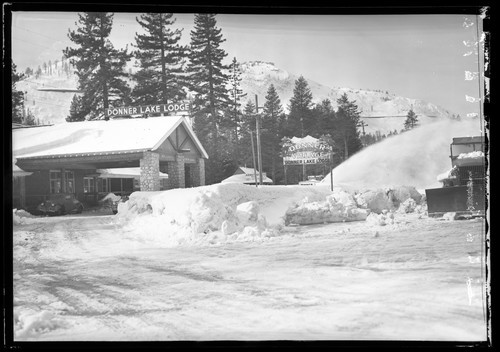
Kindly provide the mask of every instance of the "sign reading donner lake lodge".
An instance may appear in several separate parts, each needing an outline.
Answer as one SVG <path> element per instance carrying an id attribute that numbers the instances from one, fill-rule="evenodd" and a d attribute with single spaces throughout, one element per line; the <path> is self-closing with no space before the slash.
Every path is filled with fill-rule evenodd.
<path id="1" fill-rule="evenodd" d="M 110 117 L 113 116 L 142 115 L 145 114 L 164 113 L 168 113 L 182 111 L 188 111 L 190 107 L 188 102 L 181 102 L 177 103 L 162 104 L 141 106 L 119 107 L 114 107 L 105 109 L 106 116 Z"/>
<path id="2" fill-rule="evenodd" d="M 302 138 L 293 137 L 283 148 L 284 155 L 283 160 L 284 165 L 293 165 L 310 164 L 327 163 L 329 162 L 332 154 L 332 147 L 318 139 L 307 135 L 306 137 Z"/>

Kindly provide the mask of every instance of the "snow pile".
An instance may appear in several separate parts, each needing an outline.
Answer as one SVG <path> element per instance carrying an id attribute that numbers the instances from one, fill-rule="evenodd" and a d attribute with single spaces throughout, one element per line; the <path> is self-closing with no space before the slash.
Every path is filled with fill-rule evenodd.
<path id="1" fill-rule="evenodd" d="M 330 222 L 356 221 L 365 220 L 369 214 L 369 210 L 359 208 L 353 196 L 345 191 L 336 189 L 332 195 L 327 196 L 325 201 L 308 202 L 307 200 L 286 211 L 286 224 L 296 224 L 300 225 Z"/>
<path id="2" fill-rule="evenodd" d="M 398 213 L 402 213 L 406 214 L 407 213 L 411 213 L 415 211 L 417 206 L 417 204 L 415 200 L 411 198 L 408 198 L 407 200 L 400 204 L 400 206 L 398 209 Z"/>
<path id="3" fill-rule="evenodd" d="M 24 210 L 13 209 L 13 224 L 16 225 L 20 225 L 29 224 L 33 223 L 37 221 L 35 217 L 26 211 Z"/>
<path id="4" fill-rule="evenodd" d="M 419 189 L 434 188 L 442 186 L 435 177 L 450 168 L 449 149 L 453 138 L 460 136 L 471 136 L 480 134 L 480 122 L 476 120 L 464 120 L 460 121 L 447 120 L 426 124 L 409 131 L 402 133 L 365 148 L 342 163 L 333 170 L 334 184 L 341 186 L 347 185 L 360 188 L 391 187 L 402 185 L 411 185 Z M 330 180 L 329 174 L 320 182 L 328 184 Z"/>
<path id="5" fill-rule="evenodd" d="M 423 196 L 413 187 L 409 186 L 402 186 L 398 187 L 385 189 L 367 190 L 355 193 L 354 197 L 357 203 L 360 207 L 369 209 L 373 212 L 379 214 L 386 210 L 397 210 L 404 202 L 408 211 L 404 212 L 412 212 L 418 204 L 421 204 L 423 200 Z"/>
<path id="6" fill-rule="evenodd" d="M 458 218 L 458 216 L 456 212 L 448 212 L 444 214 L 443 215 L 441 219 L 444 220 L 450 221 L 457 220 Z"/>
<path id="7" fill-rule="evenodd" d="M 66 327 L 64 321 L 57 318 L 50 312 L 46 311 L 36 312 L 36 313 L 28 310 L 21 313 L 17 313 L 17 310 L 14 310 L 14 321 L 16 333 L 16 338 L 24 338 L 35 337 L 41 334 L 47 333 L 53 330 Z"/>
<path id="8" fill-rule="evenodd" d="M 476 151 L 468 153 L 463 153 L 459 154 L 458 159 L 462 159 L 475 158 L 484 157 L 484 153 L 481 151 Z"/>
<path id="9" fill-rule="evenodd" d="M 121 198 L 122 197 L 113 193 L 109 193 L 99 201 L 102 203 L 112 203 L 120 200 Z"/>
<path id="10" fill-rule="evenodd" d="M 368 190 L 360 192 L 336 187 L 331 191 L 329 186 L 319 185 L 315 187 L 291 186 L 267 186 L 255 187 L 238 184 L 217 184 L 208 186 L 185 189 L 177 189 L 155 192 L 138 192 L 132 193 L 129 200 L 118 205 L 118 214 L 114 220 L 124 226 L 124 237 L 139 237 L 141 241 L 151 241 L 164 246 L 175 246 L 180 244 L 215 243 L 219 244 L 234 241 L 248 241 L 265 240 L 280 234 L 285 226 L 336 222 L 363 221 L 373 212 L 378 214 L 399 209 L 403 213 L 415 212 L 423 197 L 415 188 L 407 186 L 390 189 Z"/>
<path id="11" fill-rule="evenodd" d="M 125 229 L 142 237 L 167 245 L 175 245 L 184 243 L 211 242 L 223 242 L 227 240 L 252 240 L 256 236 L 265 237 L 274 236 L 285 224 L 285 215 L 288 209 L 301 202 L 324 200 L 331 193 L 329 187 L 271 186 L 252 187 L 247 185 L 235 184 L 221 184 L 185 189 L 175 189 L 157 192 L 136 192 L 132 193 L 129 200 L 118 205 L 118 213 L 115 220 L 125 222 Z"/>
<path id="12" fill-rule="evenodd" d="M 379 226 L 394 225 L 396 222 L 394 218 L 394 213 L 385 211 L 384 212 L 380 214 L 372 213 L 368 216 L 366 220 L 367 224 L 374 226 Z"/>

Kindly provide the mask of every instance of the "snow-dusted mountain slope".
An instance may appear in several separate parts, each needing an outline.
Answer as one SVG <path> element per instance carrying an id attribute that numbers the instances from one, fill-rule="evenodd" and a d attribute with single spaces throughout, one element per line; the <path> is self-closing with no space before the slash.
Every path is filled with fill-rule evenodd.
<path id="1" fill-rule="evenodd" d="M 418 115 L 420 124 L 425 124 L 440 118 L 450 117 L 452 113 L 432 103 L 410 98 L 397 96 L 388 92 L 348 88 L 329 87 L 308 79 L 305 77 L 313 95 L 313 102 L 318 102 L 328 98 L 336 109 L 336 100 L 346 92 L 350 100 L 354 100 L 358 106 L 365 124 L 365 132 L 370 133 L 380 132 L 385 134 L 395 130 L 400 131 L 403 127 L 405 117 L 411 107 Z M 17 83 L 16 89 L 26 92 L 25 105 L 42 123 L 59 123 L 64 122 L 69 113 L 69 108 L 77 86 L 77 75 L 65 73 L 60 62 L 56 65 L 53 65 L 51 74 L 43 73 L 37 78 L 33 75 Z M 241 85 L 249 100 L 253 101 L 256 94 L 259 98 L 259 105 L 263 105 L 270 83 L 275 86 L 285 111 L 293 94 L 295 82 L 300 76 L 279 68 L 271 62 L 253 61 L 241 63 L 242 79 Z"/>
<path id="2" fill-rule="evenodd" d="M 397 96 L 388 92 L 336 87 L 332 88 L 306 78 L 313 97 L 313 101 L 317 103 L 328 98 L 332 103 L 333 107 L 336 108 L 336 100 L 346 92 L 350 100 L 355 100 L 361 113 L 362 119 L 367 125 L 365 132 L 375 133 L 378 129 L 381 133 L 387 133 L 396 129 L 398 133 L 403 127 L 405 117 L 412 106 L 414 111 L 418 116 L 420 123 L 424 124 L 433 121 L 437 118 L 451 117 L 451 112 L 434 104 L 416 99 Z M 251 100 L 257 94 L 259 98 L 259 103 L 265 99 L 270 83 L 274 85 L 285 110 L 292 96 L 295 82 L 300 76 L 288 72 L 277 67 L 271 62 L 254 61 L 241 63 L 242 79 L 242 89 Z"/>
<path id="3" fill-rule="evenodd" d="M 72 73 L 68 74 L 63 70 L 61 61 L 52 65 L 51 73 L 42 73 L 39 77 L 35 77 L 35 75 L 29 76 L 16 84 L 16 89 L 25 92 L 25 108 L 29 110 L 42 124 L 55 124 L 65 122 L 65 118 L 69 115 L 70 105 L 78 85 L 77 76 Z"/>

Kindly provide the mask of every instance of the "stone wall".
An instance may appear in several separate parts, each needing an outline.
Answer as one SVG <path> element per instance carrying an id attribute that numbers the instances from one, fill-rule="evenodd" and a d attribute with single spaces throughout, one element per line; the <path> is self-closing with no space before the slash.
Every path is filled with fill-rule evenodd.
<path id="1" fill-rule="evenodd" d="M 168 189 L 179 188 L 185 188 L 185 171 L 184 156 L 180 154 L 176 154 L 176 161 L 169 161 L 167 166 L 168 172 Z"/>
<path id="2" fill-rule="evenodd" d="M 204 159 L 200 158 L 197 163 L 193 164 L 190 164 L 190 174 L 193 186 L 195 187 L 200 186 L 204 186 L 205 184 L 205 170 Z"/>
<path id="3" fill-rule="evenodd" d="M 160 191 L 159 166 L 159 154 L 152 152 L 144 152 L 143 156 L 140 160 L 140 191 Z"/>

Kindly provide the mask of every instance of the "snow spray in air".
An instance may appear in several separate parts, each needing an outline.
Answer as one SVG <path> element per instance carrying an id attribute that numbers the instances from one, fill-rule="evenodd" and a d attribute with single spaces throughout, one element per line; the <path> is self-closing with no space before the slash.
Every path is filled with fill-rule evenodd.
<path id="1" fill-rule="evenodd" d="M 454 137 L 471 136 L 481 135 L 479 119 L 458 121 L 449 119 L 430 123 L 388 138 L 376 144 L 370 146 L 357 153 L 341 164 L 333 170 L 334 184 L 349 186 L 362 189 L 369 188 L 400 186 L 412 186 L 419 189 L 442 187 L 436 176 L 451 169 L 450 150 L 450 145 Z M 321 182 L 330 183 L 330 173 Z"/>

